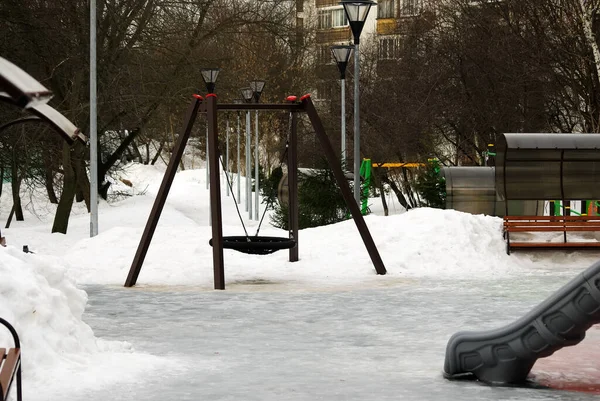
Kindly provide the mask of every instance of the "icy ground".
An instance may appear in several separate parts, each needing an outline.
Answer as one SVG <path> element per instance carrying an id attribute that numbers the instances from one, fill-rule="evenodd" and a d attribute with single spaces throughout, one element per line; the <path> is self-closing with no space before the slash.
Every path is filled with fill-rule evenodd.
<path id="1" fill-rule="evenodd" d="M 556 275 L 539 272 L 523 281 L 515 277 L 496 280 L 458 281 L 452 282 L 423 279 L 407 280 L 390 288 L 349 289 L 341 290 L 282 291 L 265 284 L 251 284 L 221 292 L 157 288 L 153 291 L 101 286 L 86 287 L 91 299 L 85 319 L 101 338 L 130 341 L 139 350 L 178 361 L 183 371 L 174 376 L 166 371 L 161 379 L 120 384 L 117 392 L 110 391 L 113 400 L 200 400 L 466 400 L 592 400 L 598 397 L 580 393 L 522 388 L 490 387 L 473 382 L 447 382 L 441 374 L 446 342 L 455 330 L 465 328 L 492 328 L 514 320 L 556 288 Z M 103 400 L 108 388 L 85 392 L 87 400 Z M 85 395 L 74 393 L 72 399 L 81 399 Z M 577 376 L 577 371 L 565 372 Z"/>
<path id="2" fill-rule="evenodd" d="M 377 276 L 352 221 L 300 231 L 300 262 L 287 263 L 287 251 L 267 256 L 251 256 L 225 251 L 226 291 L 212 291 L 212 263 L 209 245 L 208 198 L 202 169 L 178 173 L 135 289 L 122 288 L 162 176 L 160 167 L 131 166 L 126 177 L 135 187 L 121 189 L 134 195 L 116 203 L 100 204 L 100 236 L 89 239 L 89 216 L 77 204 L 67 235 L 50 234 L 53 206 L 30 201 L 25 222 L 13 222 L 5 234 L 10 246 L 0 249 L 0 315 L 14 323 L 22 338 L 25 400 L 217 400 L 553 400 L 586 400 L 598 397 L 574 392 L 520 388 L 489 387 L 473 382 L 448 382 L 441 376 L 447 339 L 458 330 L 495 328 L 517 319 L 596 260 L 599 253 L 551 252 L 505 254 L 500 219 L 425 208 L 387 217 L 381 216 L 378 200 L 371 200 L 375 214 L 366 220 L 388 270 L 387 276 Z M 568 349 L 557 352 L 553 370 L 543 372 L 575 378 L 600 376 L 600 365 L 581 365 L 569 358 Z M 229 236 L 242 234 L 231 198 L 223 197 L 225 231 Z M 575 348 L 592 352 L 600 347 L 599 331 L 593 327 L 587 340 Z M 0 219 L 6 219 L 12 205 L 5 193 L 0 200 Z M 267 224 L 260 234 L 286 235 Z M 0 345 L 10 344 L 10 337 L 1 332 Z M 36 254 L 20 252 L 26 243 Z M 257 222 L 246 221 L 253 235 Z M 394 212 L 402 212 L 389 198 Z"/>

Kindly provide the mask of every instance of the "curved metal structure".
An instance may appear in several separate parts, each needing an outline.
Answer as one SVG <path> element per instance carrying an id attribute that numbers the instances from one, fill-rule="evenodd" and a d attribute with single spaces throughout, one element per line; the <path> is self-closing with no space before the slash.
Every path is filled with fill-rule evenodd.
<path id="1" fill-rule="evenodd" d="M 496 146 L 496 181 L 497 193 L 500 200 L 561 200 L 600 199 L 600 134 L 504 134 L 498 138 Z"/>
<path id="2" fill-rule="evenodd" d="M 471 167 L 446 167 L 442 168 L 442 172 L 445 177 L 446 191 L 446 208 L 476 214 L 496 215 L 496 199 L 495 176 L 494 167 L 487 167 L 473 166 Z"/>
<path id="3" fill-rule="evenodd" d="M 480 166 L 458 166 L 456 167 L 443 167 L 442 172 L 446 181 L 446 208 L 474 214 L 484 214 L 494 216 L 510 215 L 514 216 L 527 215 L 543 215 L 543 202 L 536 201 L 508 200 L 508 212 L 504 201 L 497 198 L 496 168 Z"/>

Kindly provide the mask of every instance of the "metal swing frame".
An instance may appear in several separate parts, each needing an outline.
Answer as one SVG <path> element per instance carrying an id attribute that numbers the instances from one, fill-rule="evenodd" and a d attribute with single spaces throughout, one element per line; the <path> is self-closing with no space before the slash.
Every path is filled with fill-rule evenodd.
<path id="1" fill-rule="evenodd" d="M 250 110 L 287 111 L 291 112 L 292 124 L 288 155 L 289 205 L 289 236 L 296 241 L 294 246 L 289 249 L 289 262 L 298 261 L 298 211 L 297 170 L 297 113 L 304 112 L 308 115 L 343 197 L 361 236 L 377 273 L 383 275 L 387 273 L 380 255 L 351 191 L 340 164 L 340 160 L 336 155 L 326 134 L 322 123 L 309 95 L 302 96 L 299 101 L 277 104 L 244 103 L 236 104 L 218 104 L 216 94 L 208 94 L 205 99 L 198 95 L 194 95 L 194 99 L 190 105 L 186 114 L 184 126 L 175 146 L 137 250 L 124 286 L 128 287 L 135 286 L 164 205 L 198 113 L 206 114 L 208 127 L 209 169 L 211 211 L 214 288 L 224 290 L 225 286 L 220 178 L 218 139 L 218 111 L 246 111 Z"/>

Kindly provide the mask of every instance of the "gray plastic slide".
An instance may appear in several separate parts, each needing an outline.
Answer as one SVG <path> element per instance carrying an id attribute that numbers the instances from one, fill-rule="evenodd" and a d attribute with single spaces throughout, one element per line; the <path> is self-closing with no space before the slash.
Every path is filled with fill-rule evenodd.
<path id="1" fill-rule="evenodd" d="M 444 368 L 444 376 L 449 379 L 474 378 L 493 384 L 512 384 L 525 381 L 530 371 L 537 359 L 549 356 L 562 347 L 576 345 L 584 339 L 586 330 L 596 323 L 600 323 L 600 260 L 580 274 L 523 317 L 512 323 L 501 328 L 487 331 L 458 332 L 451 337 L 447 345 Z"/>

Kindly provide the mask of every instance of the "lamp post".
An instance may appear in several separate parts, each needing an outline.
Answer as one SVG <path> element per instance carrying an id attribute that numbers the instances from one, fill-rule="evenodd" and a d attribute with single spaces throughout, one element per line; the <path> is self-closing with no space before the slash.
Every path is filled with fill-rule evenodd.
<path id="1" fill-rule="evenodd" d="M 338 3 L 343 6 L 354 38 L 354 56 L 355 60 L 354 67 L 354 196 L 357 203 L 360 207 L 360 132 L 359 99 L 359 79 L 360 75 L 359 64 L 359 47 L 360 35 L 371 7 L 375 2 L 368 0 L 345 0 Z"/>
<path id="2" fill-rule="evenodd" d="M 333 56 L 336 62 L 340 73 L 341 87 L 341 158 L 342 168 L 346 169 L 346 133 L 345 110 L 345 85 L 346 69 L 354 47 L 350 45 L 342 45 L 338 46 L 332 46 L 331 49 Z"/>
<path id="3" fill-rule="evenodd" d="M 258 109 L 255 112 L 255 188 L 254 186 L 255 194 L 255 221 L 259 219 L 259 152 L 259 132 Z M 254 80 L 250 82 L 250 87 L 253 92 L 253 98 L 255 103 L 259 103 L 260 97 L 265 85 L 265 81 L 261 80 Z"/>
<path id="4" fill-rule="evenodd" d="M 237 170 L 237 204 L 241 203 L 241 182 L 240 184 L 241 179 L 240 156 L 240 114 L 238 110 L 237 115 L 237 164 L 236 162 Z M 234 99 L 232 103 L 237 104 L 243 103 L 243 99 Z"/>
<path id="5" fill-rule="evenodd" d="M 250 111 L 248 110 L 246 114 L 246 210 L 249 214 L 249 219 L 252 220 L 252 202 L 251 195 L 252 197 L 251 178 L 250 179 L 251 171 L 251 152 Z M 241 88 L 241 93 L 243 98 L 246 103 L 250 103 L 253 98 L 253 91 L 251 87 Z"/>
<path id="6" fill-rule="evenodd" d="M 228 184 L 229 182 L 229 138 L 230 130 L 229 119 L 229 115 L 227 116 L 226 125 L 226 154 L 225 169 L 225 173 L 227 182 Z M 226 187 L 226 196 L 230 196 L 230 186 L 227 184 Z"/>
<path id="7" fill-rule="evenodd" d="M 97 11 L 96 0 L 90 0 L 90 68 L 89 77 L 90 81 L 89 85 L 90 101 L 90 192 L 90 237 L 95 237 L 98 233 L 98 151 L 97 128 L 97 34 L 96 30 L 97 20 Z"/>
<path id="8" fill-rule="evenodd" d="M 206 87 L 208 94 L 214 93 L 217 78 L 221 68 L 202 68 L 201 71 L 202 77 Z M 206 189 L 210 188 L 209 187 L 209 164 L 208 133 L 208 123 L 206 126 Z"/>

